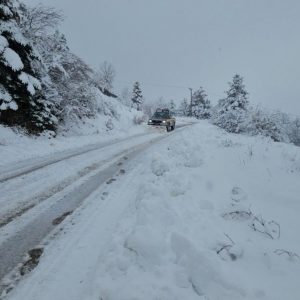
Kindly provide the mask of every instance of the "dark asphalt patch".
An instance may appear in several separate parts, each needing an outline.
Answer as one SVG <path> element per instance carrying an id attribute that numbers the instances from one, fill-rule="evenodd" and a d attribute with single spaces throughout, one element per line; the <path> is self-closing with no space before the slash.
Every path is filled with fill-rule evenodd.
<path id="1" fill-rule="evenodd" d="M 60 216 L 56 218 L 52 221 L 52 225 L 54 225 L 55 226 L 60 224 L 65 218 L 71 214 L 72 214 L 73 211 L 69 211 L 67 212 L 66 212 Z"/>
<path id="2" fill-rule="evenodd" d="M 23 264 L 20 269 L 20 273 L 22 277 L 23 276 L 29 273 L 39 264 L 40 258 L 43 253 L 44 249 L 42 248 L 35 248 L 28 251 L 29 258 L 23 263 Z"/>
<path id="3" fill-rule="evenodd" d="M 112 178 L 110 179 L 107 181 L 106 180 L 106 184 L 110 184 L 114 182 L 115 181 L 117 180 L 114 178 Z"/>

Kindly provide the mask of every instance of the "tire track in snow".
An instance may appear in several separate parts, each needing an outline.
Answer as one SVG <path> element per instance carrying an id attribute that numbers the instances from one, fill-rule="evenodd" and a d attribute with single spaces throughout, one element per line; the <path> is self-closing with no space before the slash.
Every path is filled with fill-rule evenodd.
<path id="1" fill-rule="evenodd" d="M 59 163 L 64 162 L 73 158 L 76 156 L 83 156 L 83 158 L 88 155 L 93 151 L 105 151 L 109 152 L 110 147 L 114 153 L 116 148 L 119 145 L 124 148 L 123 142 L 127 148 L 126 143 L 132 140 L 132 144 L 141 143 L 138 138 L 145 138 L 153 136 L 153 132 L 149 134 L 141 134 L 131 137 L 128 139 L 123 139 L 109 145 L 102 146 L 99 148 L 93 149 L 74 155 L 70 155 L 63 159 L 61 158 L 57 161 L 56 157 L 49 162 L 49 160 L 45 161 L 43 166 L 38 168 L 35 166 L 27 166 L 31 168 L 27 175 L 31 176 L 35 171 L 41 173 L 35 178 L 23 178 L 24 174 L 21 169 L 19 174 L 11 178 L 6 180 L 0 184 L 2 191 L 0 199 L 4 205 L 0 214 L 0 228 L 6 225 L 38 204 L 46 200 L 67 187 L 77 180 L 93 171 L 118 156 L 120 152 L 125 151 L 124 149 L 111 156 L 98 160 L 94 161 L 88 165 L 84 165 L 67 176 L 64 176 L 61 171 Z M 33 182 L 41 179 L 45 173 L 42 169 L 55 166 L 61 178 L 59 182 L 49 183 L 41 181 L 41 185 L 46 184 L 44 189 L 37 188 L 36 184 L 32 186 L 32 190 L 23 187 L 29 186 Z M 9 204 L 8 209 L 5 205 L 5 202 Z M 61 156 L 60 152 L 57 156 Z M 72 165 L 73 162 L 69 163 Z"/>
<path id="2" fill-rule="evenodd" d="M 48 207 L 35 215 L 20 228 L 11 234 L 9 228 L 6 234 L 4 230 L 8 227 L 12 228 L 16 225 L 12 222 L 2 228 L 4 235 L 10 235 L 0 243 L 0 294 L 7 287 L 5 283 L 5 276 L 14 270 L 14 268 L 24 260 L 24 255 L 39 244 L 57 225 L 52 222 L 67 212 L 72 212 L 82 204 L 84 200 L 116 174 L 124 167 L 124 163 L 133 158 L 152 144 L 168 137 L 176 132 L 153 138 L 148 141 L 135 146 L 119 153 L 112 158 L 108 159 L 92 172 L 80 178 L 80 184 L 76 181 L 66 188 L 47 199 Z M 32 207 L 25 215 L 29 214 L 38 207 Z M 176 131 L 180 131 L 190 124 L 180 126 L 181 128 Z M 22 215 L 21 217 L 17 219 L 22 219 Z"/>
<path id="3" fill-rule="evenodd" d="M 36 159 L 32 162 L 28 162 L 28 160 L 22 161 L 15 164 L 11 167 L 2 167 L 0 170 L 0 184 L 7 181 L 30 173 L 61 161 L 85 154 L 92 151 L 109 147 L 128 140 L 147 135 L 151 135 L 152 133 L 142 134 L 138 134 L 133 136 L 129 138 L 120 139 L 115 141 L 103 143 L 99 143 L 85 146 L 77 149 L 68 150 L 52 154 L 42 157 Z"/>
<path id="4" fill-rule="evenodd" d="M 102 170 L 97 170 L 91 175 L 87 175 L 88 178 L 82 177 L 82 181 L 79 185 L 74 183 L 75 187 L 68 187 L 72 190 L 63 196 L 64 190 L 47 199 L 52 203 L 48 209 L 40 213 L 22 228 L 9 237 L 0 244 L 0 280 L 22 262 L 25 254 L 41 242 L 57 225 L 53 225 L 53 220 L 58 218 L 67 211 L 73 211 L 82 204 L 85 199 L 122 168 L 119 163 L 124 161 L 124 155 L 129 158 L 130 158 L 147 147 L 153 140 L 134 148 L 131 152 L 127 151 L 124 151 L 117 156 L 113 161 L 113 163 L 107 162 L 105 166 L 100 169 Z M 3 288 L 3 284 L 0 284 L 0 293 Z M 159 137 L 157 139 L 161 139 L 165 137 Z"/>

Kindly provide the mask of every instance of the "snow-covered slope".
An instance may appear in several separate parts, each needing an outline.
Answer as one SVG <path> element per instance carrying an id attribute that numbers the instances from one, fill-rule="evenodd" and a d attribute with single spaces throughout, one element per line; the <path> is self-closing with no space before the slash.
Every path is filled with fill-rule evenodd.
<path id="1" fill-rule="evenodd" d="M 123 167 L 125 174 L 109 185 L 101 186 L 74 215 L 66 219 L 62 229 L 58 228 L 56 238 L 46 247 L 40 263 L 34 271 L 24 279 L 8 298 L 12 300 L 92 299 L 112 300 L 151 299 L 196 299 L 225 300 L 243 299 L 296 300 L 300 294 L 299 278 L 300 272 L 299 212 L 300 208 L 300 148 L 282 143 L 275 143 L 265 138 L 230 134 L 203 121 L 193 126 L 175 131 L 166 139 Z"/>

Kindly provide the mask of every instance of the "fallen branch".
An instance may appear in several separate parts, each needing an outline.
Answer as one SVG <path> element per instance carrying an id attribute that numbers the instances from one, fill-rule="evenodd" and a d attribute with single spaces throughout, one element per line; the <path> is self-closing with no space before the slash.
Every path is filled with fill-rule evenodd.
<path id="1" fill-rule="evenodd" d="M 277 249 L 273 252 L 276 254 L 280 256 L 286 254 L 289 258 L 291 260 L 295 259 L 295 258 L 300 260 L 300 258 L 298 254 L 294 252 L 289 251 L 284 249 Z"/>
<path id="2" fill-rule="evenodd" d="M 225 213 L 221 216 L 226 219 L 244 220 L 247 220 L 251 218 L 253 214 L 252 213 L 249 209 L 249 211 L 241 210 L 234 210 L 236 211 L 232 211 L 227 213 Z"/>
<path id="3" fill-rule="evenodd" d="M 250 225 L 250 226 L 253 230 L 261 233 L 271 238 L 272 239 L 279 239 L 280 237 L 280 225 L 276 222 L 272 220 L 273 221 L 266 221 L 260 216 L 255 216 L 252 221 Z M 272 227 L 274 228 L 269 228 Z"/>

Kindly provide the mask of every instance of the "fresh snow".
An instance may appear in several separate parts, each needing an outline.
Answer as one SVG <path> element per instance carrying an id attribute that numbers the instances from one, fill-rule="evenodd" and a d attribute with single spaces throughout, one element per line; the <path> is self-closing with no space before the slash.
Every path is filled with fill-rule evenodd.
<path id="1" fill-rule="evenodd" d="M 10 67 L 12 70 L 17 71 L 18 71 L 24 68 L 24 66 L 21 59 L 17 53 L 13 50 L 10 48 L 6 48 L 3 53 L 4 60 L 4 64 Z"/>
<path id="2" fill-rule="evenodd" d="M 9 109 L 15 110 L 15 112 L 18 108 L 18 106 L 16 102 L 15 101 L 11 101 L 9 102 L 3 102 L 0 106 L 0 112 L 1 110 L 3 111 Z M 10 95 L 8 94 L 3 95 L 6 96 L 7 99 L 9 99 Z"/>
<path id="3" fill-rule="evenodd" d="M 11 16 L 12 14 L 11 10 L 7 7 L 7 5 L 0 4 L 0 8 L 4 13 L 6 16 Z"/>
<path id="4" fill-rule="evenodd" d="M 0 111 L 8 109 L 8 108 L 16 110 L 18 107 L 15 101 L 13 101 L 11 96 L 1 84 L 0 85 L 0 99 L 3 100 L 2 104 L 0 106 Z"/>
<path id="5" fill-rule="evenodd" d="M 8 47 L 8 42 L 6 38 L 4 36 L 0 35 L 0 53 L 4 51 L 4 49 Z"/>
<path id="6" fill-rule="evenodd" d="M 117 177 L 115 182 L 101 186 L 53 234 L 52 238 L 45 241 L 45 251 L 37 268 L 26 276 L 8 296 L 9 300 L 96 299 L 108 300 L 155 299 L 194 299 L 227 300 L 243 299 L 296 300 L 300 294 L 299 278 L 300 272 L 299 214 L 300 208 L 299 196 L 300 192 L 300 148 L 286 144 L 273 142 L 266 138 L 230 134 L 202 120 L 197 125 L 175 130 L 166 138 L 123 166 L 126 174 Z"/>
<path id="7" fill-rule="evenodd" d="M 27 85 L 27 89 L 28 91 L 31 95 L 35 95 L 35 90 L 37 89 L 41 89 L 41 83 L 37 79 L 30 75 L 24 72 L 20 72 L 22 73 L 18 76 L 22 83 L 23 83 Z"/>

